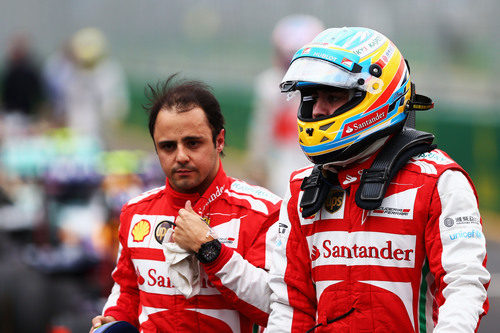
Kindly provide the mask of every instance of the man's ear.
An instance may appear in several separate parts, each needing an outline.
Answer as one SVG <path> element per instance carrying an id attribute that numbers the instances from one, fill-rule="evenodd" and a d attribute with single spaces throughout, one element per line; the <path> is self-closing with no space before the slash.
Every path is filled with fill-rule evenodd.
<path id="1" fill-rule="evenodd" d="M 218 153 L 220 153 L 223 151 L 225 143 L 225 129 L 221 129 L 221 130 L 217 136 L 215 142 L 215 146 Z"/>

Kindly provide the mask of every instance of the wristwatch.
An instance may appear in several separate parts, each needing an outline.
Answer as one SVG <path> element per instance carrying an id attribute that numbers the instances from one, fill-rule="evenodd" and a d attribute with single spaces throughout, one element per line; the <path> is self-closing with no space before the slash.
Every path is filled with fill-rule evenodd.
<path id="1" fill-rule="evenodd" d="M 195 255 L 196 257 L 200 262 L 205 264 L 210 263 L 216 260 L 220 254 L 222 245 L 218 239 L 214 239 L 201 245 L 200 249 L 199 250 Z"/>

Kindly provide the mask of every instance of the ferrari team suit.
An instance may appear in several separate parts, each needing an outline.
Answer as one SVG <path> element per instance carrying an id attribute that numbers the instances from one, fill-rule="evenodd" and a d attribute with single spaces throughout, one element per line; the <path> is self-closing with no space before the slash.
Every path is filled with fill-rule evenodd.
<path id="1" fill-rule="evenodd" d="M 481 318 L 488 310 L 487 288 L 491 277 L 486 268 L 487 255 L 476 193 L 471 181 L 463 169 L 441 150 L 435 149 L 430 152 L 413 157 L 392 179 L 380 207 L 373 210 L 363 210 L 355 204 L 355 194 L 359 186 L 361 172 L 372 164 L 374 156 L 353 168 L 341 170 L 337 175 L 340 187 L 332 187 L 321 209 L 309 218 L 302 218 L 299 204 L 303 194 L 301 183 L 311 172 L 312 166 L 291 174 L 289 193 L 284 197 L 279 220 L 279 232 L 271 270 L 271 312 L 267 330 L 271 332 L 414 332 L 471 332 L 476 330 Z"/>
<path id="2" fill-rule="evenodd" d="M 112 275 L 116 282 L 104 308 L 104 315 L 127 321 L 139 327 L 141 332 L 252 332 L 253 322 L 265 327 L 268 318 L 270 293 L 268 278 L 271 240 L 267 238 L 269 227 L 277 221 L 281 199 L 267 190 L 227 176 L 220 163 L 219 173 L 203 195 L 178 193 L 172 189 L 167 181 L 165 186 L 148 192 L 129 201 L 122 209 L 119 234 L 120 244 L 117 266 Z M 170 222 L 174 222 L 180 208 L 184 207 L 187 200 L 192 202 L 194 210 L 208 222 L 222 244 L 221 252 L 215 261 L 208 264 L 201 264 L 201 288 L 199 294 L 188 299 L 175 288 L 168 275 L 161 243 Z"/>

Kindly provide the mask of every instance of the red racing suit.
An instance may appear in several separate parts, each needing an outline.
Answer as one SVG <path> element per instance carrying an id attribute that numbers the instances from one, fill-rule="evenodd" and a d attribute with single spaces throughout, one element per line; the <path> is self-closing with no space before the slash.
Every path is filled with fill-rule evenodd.
<path id="1" fill-rule="evenodd" d="M 119 233 L 120 246 L 117 265 L 112 274 L 115 284 L 102 313 L 134 324 L 143 332 L 252 332 L 253 322 L 265 327 L 268 318 L 270 293 L 268 285 L 269 245 L 273 243 L 267 238 L 269 227 L 277 221 L 281 199 L 267 190 L 227 176 L 220 163 L 219 173 L 203 195 L 177 193 L 166 182 L 166 186 L 148 192 L 129 201 L 122 209 Z M 174 221 L 180 208 L 184 207 L 186 200 L 191 200 L 194 210 L 207 220 L 222 244 L 221 254 L 214 262 L 202 265 L 200 294 L 187 299 L 175 288 L 168 275 L 161 243 L 169 221 Z"/>
<path id="2" fill-rule="evenodd" d="M 397 174 L 390 184 L 380 207 L 370 211 L 359 208 L 355 203 L 355 194 L 358 189 L 361 171 L 371 165 L 375 156 L 354 168 L 339 171 L 338 178 L 342 189 L 331 189 L 320 211 L 310 218 L 302 218 L 299 206 L 303 193 L 300 188 L 303 178 L 311 174 L 312 166 L 291 174 L 289 191 L 285 197 L 281 208 L 278 236 L 271 269 L 270 286 L 273 292 L 271 299 L 271 312 L 267 328 L 268 332 L 305 332 L 319 324 L 312 332 L 470 332 L 477 330 L 481 317 L 487 312 L 489 305 L 486 291 L 491 277 L 486 268 L 486 248 L 475 190 L 471 181 L 463 169 L 439 149 L 412 158 Z"/>

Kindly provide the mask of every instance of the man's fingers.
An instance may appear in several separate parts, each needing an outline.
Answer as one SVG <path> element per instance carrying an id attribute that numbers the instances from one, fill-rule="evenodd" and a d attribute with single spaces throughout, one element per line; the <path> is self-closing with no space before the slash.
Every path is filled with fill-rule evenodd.
<path id="1" fill-rule="evenodd" d="M 103 316 L 97 316 L 92 319 L 92 326 L 90 330 L 90 333 L 91 333 L 98 327 L 104 324 L 103 322 L 104 318 Z"/>
<path id="2" fill-rule="evenodd" d="M 102 325 L 102 321 L 103 317 L 102 316 L 98 316 L 92 319 L 92 327 L 95 328 L 101 325 Z"/>
<path id="3" fill-rule="evenodd" d="M 90 333 L 91 333 L 97 328 L 102 325 L 106 324 L 110 322 L 116 321 L 116 319 L 114 317 L 110 316 L 104 316 L 100 315 L 95 317 L 92 319 L 92 326 L 90 330 Z"/>
<path id="4" fill-rule="evenodd" d="M 192 207 L 191 201 L 189 200 L 187 200 L 185 205 L 185 209 L 189 212 L 195 213 Z"/>

